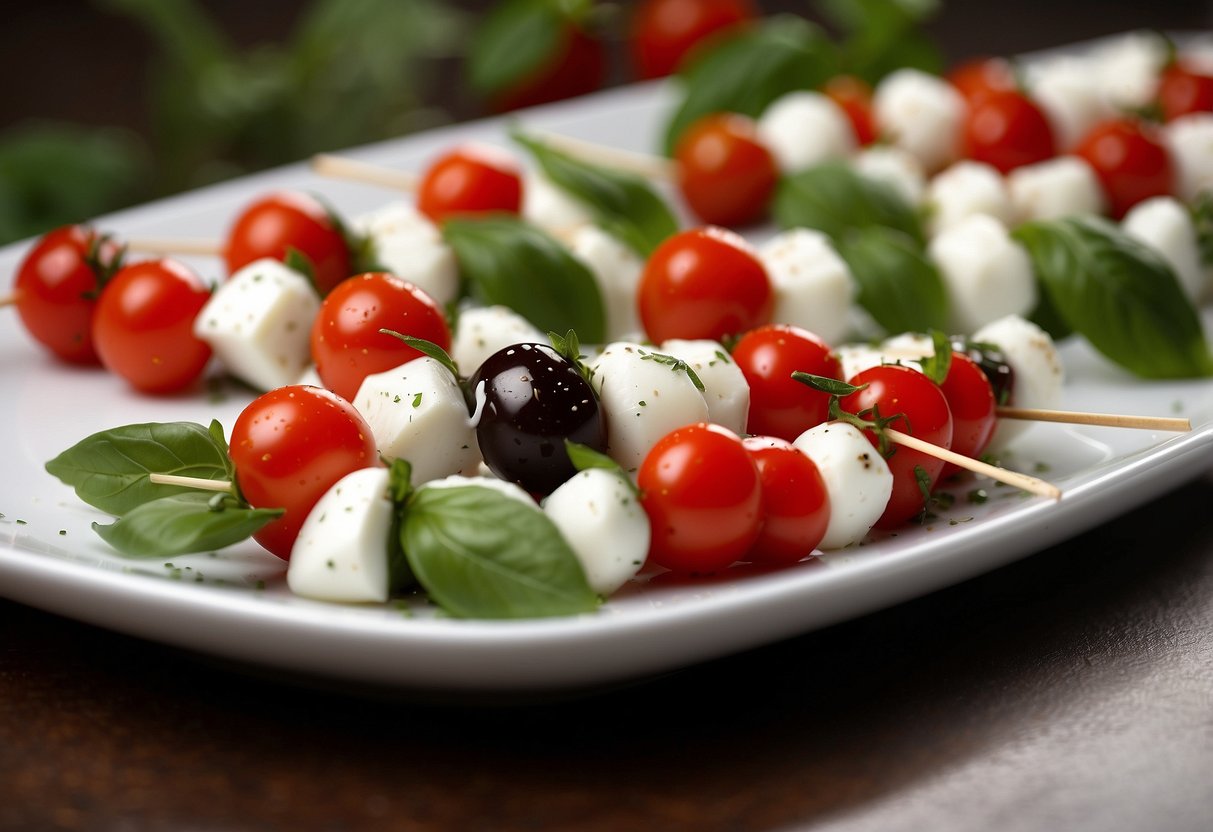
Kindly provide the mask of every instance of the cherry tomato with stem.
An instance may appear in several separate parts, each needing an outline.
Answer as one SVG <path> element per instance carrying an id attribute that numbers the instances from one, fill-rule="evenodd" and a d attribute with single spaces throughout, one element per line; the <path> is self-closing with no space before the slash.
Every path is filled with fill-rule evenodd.
<path id="1" fill-rule="evenodd" d="M 638 76 L 643 79 L 663 77 L 676 71 L 691 51 L 709 37 L 754 19 L 759 15 L 755 5 L 747 0 L 641 0 L 632 17 L 629 35 L 632 62 Z"/>
<path id="2" fill-rule="evenodd" d="M 843 110 L 851 124 L 858 146 L 866 146 L 871 144 L 877 139 L 877 132 L 872 101 L 873 92 L 871 86 L 860 78 L 850 75 L 838 75 L 830 79 L 822 88 L 822 92 Z"/>
<path id="3" fill-rule="evenodd" d="M 638 290 L 638 311 L 645 330 L 655 344 L 671 339 L 720 339 L 767 323 L 773 307 L 773 292 L 767 272 L 746 241 L 731 231 L 712 226 L 678 232 L 662 242 L 645 263 Z"/>
<path id="4" fill-rule="evenodd" d="M 738 436 L 722 427 L 708 423 L 698 423 L 678 428 L 659 440 L 646 456 L 637 473 L 642 505 L 650 520 L 652 531 L 649 560 L 675 572 L 705 574 L 721 570 L 745 556 L 759 535 L 762 522 L 762 483 L 757 467 Z"/>
<path id="5" fill-rule="evenodd" d="M 1056 155 L 1056 146 L 1052 128 L 1042 109 L 1024 94 L 1016 90 L 991 92 L 970 101 L 963 122 L 962 131 L 965 154 L 969 159 L 989 164 L 1005 175 L 1018 167 L 1047 160 Z"/>
<path id="6" fill-rule="evenodd" d="M 101 292 L 93 318 L 93 341 L 102 365 L 141 392 L 160 394 L 179 392 L 193 385 L 200 377 L 212 355 L 210 346 L 194 334 L 194 321 L 212 294 L 210 288 L 194 271 L 177 261 L 165 258 L 128 264 L 118 271 Z"/>
<path id="7" fill-rule="evenodd" d="M 1157 92 L 1157 101 L 1164 121 L 1169 121 L 1192 113 L 1213 111 L 1213 76 L 1200 72 L 1182 61 L 1176 61 L 1162 71 Z"/>
<path id="8" fill-rule="evenodd" d="M 1172 193 L 1175 177 L 1174 164 L 1169 149 L 1155 128 L 1136 118 L 1117 118 L 1095 125 L 1079 143 L 1073 152 L 1091 165 L 1101 184 L 1113 218 L 1120 219 L 1132 207 L 1143 200 Z"/>
<path id="9" fill-rule="evenodd" d="M 965 353 L 953 351 L 947 375 L 940 387 L 946 399 L 953 418 L 953 434 L 951 450 L 974 459 L 980 458 L 989 443 L 997 423 L 997 404 L 991 383 L 980 366 Z M 959 467 L 945 463 L 942 476 L 949 476 L 960 471 Z"/>
<path id="10" fill-rule="evenodd" d="M 779 175 L 774 157 L 761 141 L 753 119 L 737 114 L 717 113 L 702 117 L 690 125 L 676 143 L 674 157 L 678 167 L 678 185 L 686 204 L 699 219 L 706 223 L 732 227 L 742 226 L 759 221 L 766 215 Z"/>
<path id="11" fill-rule="evenodd" d="M 251 203 L 238 215 L 227 236 L 225 256 L 229 276 L 257 259 L 270 258 L 285 262 L 296 252 L 307 260 L 317 289 L 322 296 L 351 274 L 353 259 L 349 242 L 339 220 L 321 201 L 308 194 L 284 191 L 272 193 Z"/>
<path id="12" fill-rule="evenodd" d="M 18 268 L 11 299 L 24 326 L 31 336 L 61 360 L 76 364 L 99 364 L 93 342 L 92 326 L 97 298 L 102 288 L 121 264 L 121 248 L 110 238 L 78 224 L 56 228 L 42 236 L 24 257 Z"/>
<path id="13" fill-rule="evenodd" d="M 327 388 L 348 400 L 353 400 L 366 376 L 392 369 L 420 356 L 420 352 L 397 338 L 380 330 L 387 329 L 433 342 L 448 351 L 451 340 L 450 331 L 442 311 L 435 301 L 419 287 L 386 272 L 371 272 L 347 278 L 325 297 L 314 320 L 311 335 L 311 352 L 318 373 Z"/>
<path id="14" fill-rule="evenodd" d="M 324 388 L 298 385 L 275 389 L 255 399 L 242 411 L 233 426 L 230 441 L 230 453 L 240 494 L 255 508 L 284 508 L 284 514 L 253 535 L 264 548 L 282 559 L 288 559 L 301 526 L 314 505 L 329 488 L 348 473 L 380 464 L 371 429 L 361 415 L 345 400 Z"/>
<path id="15" fill-rule="evenodd" d="M 1018 86 L 1012 65 L 1006 59 L 995 57 L 978 57 L 960 63 L 946 74 L 945 78 L 966 100 L 970 105 L 992 93 L 1015 91 Z"/>
<path id="16" fill-rule="evenodd" d="M 426 170 L 418 187 L 417 208 L 432 221 L 438 223 L 449 217 L 473 215 L 500 212 L 516 214 L 521 211 L 523 191 L 521 172 L 514 158 L 504 151 L 492 147 L 468 144 L 457 148 L 436 159 Z"/>
<path id="17" fill-rule="evenodd" d="M 830 396 L 792 379 L 792 373 L 797 371 L 839 380 L 842 375 L 841 362 L 826 343 L 814 334 L 798 327 L 780 324 L 770 324 L 749 331 L 739 339 L 732 352 L 732 358 L 745 377 L 750 389 L 750 407 L 746 429 L 753 434 L 773 436 L 792 441 L 806 430 L 827 420 Z"/>
<path id="18" fill-rule="evenodd" d="M 788 565 L 798 562 L 813 552 L 824 538 L 830 520 L 830 506 L 827 489 L 817 466 L 807 455 L 785 440 L 767 436 L 749 436 L 742 441 L 758 469 L 762 487 L 762 527 L 746 558 L 753 563 L 776 566 Z"/>

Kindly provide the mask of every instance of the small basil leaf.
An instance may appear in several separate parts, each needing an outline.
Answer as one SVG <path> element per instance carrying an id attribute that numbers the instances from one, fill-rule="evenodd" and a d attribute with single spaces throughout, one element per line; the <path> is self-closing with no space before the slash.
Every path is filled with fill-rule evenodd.
<path id="1" fill-rule="evenodd" d="M 121 515 L 146 502 L 190 490 L 182 487 L 154 484 L 147 479 L 150 473 L 171 474 L 217 480 L 232 480 L 232 470 L 225 443 L 215 439 L 216 422 L 211 429 L 195 423 L 176 422 L 127 425 L 100 432 L 85 438 L 47 463 L 46 470 L 64 483 L 73 487 L 78 497 L 86 503 L 110 514 Z"/>
<path id="2" fill-rule="evenodd" d="M 413 336 L 400 333 L 390 329 L 380 329 L 381 333 L 395 337 L 407 345 L 438 362 L 449 371 L 458 383 L 461 379 L 459 370 L 450 354 L 440 346 L 430 341 Z"/>
<path id="3" fill-rule="evenodd" d="M 627 473 L 615 460 L 608 456 L 583 444 L 572 442 L 566 438 L 565 445 L 569 458 L 576 470 L 581 471 L 593 469 L 602 469 L 615 472 L 627 478 Z"/>
<path id="4" fill-rule="evenodd" d="M 953 348 L 950 338 L 940 330 L 932 330 L 931 335 L 933 346 L 933 353 L 919 360 L 923 373 L 938 385 L 942 385 L 946 379 L 951 368 Z"/>
<path id="5" fill-rule="evenodd" d="M 859 287 L 858 302 L 888 333 L 921 332 L 944 328 L 947 324 L 948 300 L 945 287 L 937 269 L 928 261 L 912 238 L 896 230 L 879 226 L 870 226 L 849 232 L 837 243 L 840 256 L 846 261 Z"/>
<path id="6" fill-rule="evenodd" d="M 589 208 L 598 224 L 608 232 L 617 237 L 642 257 L 648 257 L 659 244 L 678 230 L 678 222 L 666 202 L 640 177 L 587 163 L 551 147 L 540 140 L 515 131 L 512 137 L 534 156 L 545 176 L 561 189 Z"/>
<path id="7" fill-rule="evenodd" d="M 445 222 L 443 228 L 444 237 L 455 253 L 462 276 L 471 286 L 472 294 L 487 305 L 501 304 L 514 309 L 542 331 L 566 331 L 573 328 L 589 344 L 605 341 L 605 314 L 603 300 L 594 278 L 586 267 L 553 238 L 536 228 L 516 218 L 502 216 L 471 219 L 452 219 Z"/>
<path id="8" fill-rule="evenodd" d="M 910 67 L 929 72 L 939 72 L 944 63 L 939 51 L 918 26 L 938 9 L 939 3 L 932 0 L 816 0 L 815 5 L 828 22 L 845 34 L 842 45 L 842 67 L 844 71 L 874 84 L 887 73 L 902 67 Z"/>
<path id="9" fill-rule="evenodd" d="M 844 381 L 799 371 L 791 373 L 791 378 L 816 390 L 834 396 L 848 396 L 864 389 L 867 385 L 852 385 Z"/>
<path id="10" fill-rule="evenodd" d="M 509 0 L 498 4 L 475 32 L 468 55 L 468 80 L 473 90 L 482 95 L 489 95 L 511 87 L 539 69 L 554 57 L 559 47 L 564 22 L 555 3 L 545 0 Z"/>
<path id="11" fill-rule="evenodd" d="M 920 219 L 911 206 L 888 184 L 859 174 L 846 164 L 832 162 L 820 164 L 784 178 L 778 184 L 772 205 L 772 215 L 781 228 L 814 228 L 837 241 L 849 231 L 874 226 L 886 226 L 903 232 L 921 245 L 925 239 Z"/>
<path id="12" fill-rule="evenodd" d="M 218 495 L 222 500 L 218 502 L 213 494 L 193 491 L 155 499 L 134 508 L 110 525 L 93 524 L 94 530 L 108 543 L 122 554 L 133 557 L 160 557 L 210 551 L 240 542 L 283 514 L 283 509 L 251 509 L 229 495 Z"/>
<path id="13" fill-rule="evenodd" d="M 664 150 L 670 156 L 685 129 L 701 117 L 717 112 L 732 112 L 756 118 L 776 99 L 791 91 L 817 88 L 831 76 L 835 67 L 833 46 L 818 27 L 800 17 L 789 15 L 775 15 L 698 53 L 682 73 L 686 95 L 665 129 Z"/>
<path id="14" fill-rule="evenodd" d="M 432 600 L 453 616 L 464 618 L 521 618 L 566 615 L 594 611 L 599 601 L 587 583 L 581 565 L 556 527 L 537 507 L 533 511 L 500 492 L 485 487 L 472 485 L 446 488 L 420 488 L 411 496 L 401 539 L 413 572 Z"/>
<path id="15" fill-rule="evenodd" d="M 1156 252 L 1131 238 L 1109 221 L 1084 216 L 1024 224 L 1013 235 L 1027 248 L 1036 273 L 1058 314 L 1105 356 L 1131 372 L 1145 378 L 1187 378 L 1213 375 L 1213 364 L 1198 315 L 1180 286 L 1174 272 Z"/>

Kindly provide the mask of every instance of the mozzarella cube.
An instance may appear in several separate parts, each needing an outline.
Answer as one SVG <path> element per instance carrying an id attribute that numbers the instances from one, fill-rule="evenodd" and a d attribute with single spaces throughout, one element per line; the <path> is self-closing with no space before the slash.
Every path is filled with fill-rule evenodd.
<path id="1" fill-rule="evenodd" d="M 1107 208 L 1101 185 L 1094 171 L 1086 161 L 1074 156 L 1060 156 L 1046 161 L 1016 168 L 1007 176 L 1007 186 L 1018 222 L 1055 219 L 1075 215 L 1103 214 Z"/>
<path id="2" fill-rule="evenodd" d="M 849 268 L 832 247 L 827 236 L 811 229 L 794 229 L 778 234 L 765 243 L 757 253 L 770 278 L 775 297 L 772 321 L 796 326 L 814 333 L 828 343 L 841 339 L 849 329 L 849 313 L 853 305 L 857 287 Z"/>
<path id="3" fill-rule="evenodd" d="M 643 332 L 636 299 L 644 262 L 631 248 L 596 225 L 585 225 L 574 233 L 569 247 L 572 254 L 586 265 L 596 281 L 604 303 L 607 340 L 636 340 Z"/>
<path id="4" fill-rule="evenodd" d="M 855 172 L 890 186 L 912 207 L 917 207 L 924 203 L 927 186 L 927 176 L 922 164 L 914 155 L 904 149 L 889 145 L 874 145 L 864 149 L 854 157 L 853 163 Z"/>
<path id="5" fill-rule="evenodd" d="M 279 261 L 267 258 L 255 261 L 240 269 L 217 288 L 195 319 L 194 334 L 209 344 L 229 373 L 262 392 L 295 383 L 311 362 L 310 333 L 321 301 L 307 279 Z"/>
<path id="6" fill-rule="evenodd" d="M 892 491 L 893 477 L 885 460 L 859 429 L 845 422 L 827 422 L 809 429 L 800 435 L 793 444 L 816 464 L 826 487 L 830 506 L 830 520 L 819 548 L 823 550 L 839 549 L 859 542 L 865 537 L 885 510 Z"/>
<path id="7" fill-rule="evenodd" d="M 438 228 L 410 204 L 395 201 L 382 208 L 354 219 L 350 224 L 357 230 L 370 236 L 375 264 L 420 288 L 442 307 L 458 297 L 460 277 L 457 262 L 453 250 L 445 242 Z"/>
<path id="8" fill-rule="evenodd" d="M 380 455 L 386 460 L 405 459 L 412 465 L 411 483 L 416 484 L 458 473 L 475 470 L 480 458 L 477 440 L 461 389 L 448 369 L 432 358 L 420 357 L 391 370 L 366 376 L 352 402 L 371 427 Z"/>
<path id="9" fill-rule="evenodd" d="M 786 174 L 793 174 L 826 161 L 848 157 L 854 152 L 856 145 L 854 130 L 845 112 L 830 98 L 820 93 L 807 91 L 793 91 L 778 98 L 767 107 L 757 122 L 757 132 L 763 143 L 773 155 L 780 170 Z"/>
<path id="10" fill-rule="evenodd" d="M 335 483 L 317 502 L 305 520 L 292 549 L 287 574 L 288 586 L 295 595 L 321 600 L 339 602 L 385 602 L 389 594 L 388 547 L 394 512 L 389 493 L 389 471 L 385 468 L 366 468 L 348 474 Z"/>
<path id="11" fill-rule="evenodd" d="M 524 219 L 546 230 L 559 238 L 563 238 L 582 226 L 592 224 L 594 219 L 591 209 L 580 200 L 559 187 L 539 171 L 528 171 L 524 176 L 522 215 Z"/>
<path id="12" fill-rule="evenodd" d="M 1014 407 L 1056 409 L 1061 401 L 1064 372 L 1062 362 L 1051 337 L 1037 325 L 1018 316 L 1007 316 L 978 329 L 972 337 L 975 342 L 992 344 L 999 348 L 1013 372 L 1013 386 L 1008 404 Z M 988 448 L 996 452 L 1005 448 L 1032 423 L 1021 420 L 999 419 Z"/>
<path id="13" fill-rule="evenodd" d="M 1117 110 L 1109 105 L 1103 94 L 1091 60 L 1083 57 L 1068 55 L 1036 62 L 1028 67 L 1026 73 L 1027 85 L 1033 99 L 1043 110 L 1051 126 L 1058 151 L 1067 153 L 1099 122 L 1114 115 Z"/>
<path id="14" fill-rule="evenodd" d="M 1175 179 L 1177 195 L 1185 202 L 1195 203 L 1201 193 L 1213 191 L 1213 113 L 1193 113 L 1176 119 L 1165 126 L 1164 134 L 1175 163 L 1176 173 Z"/>
<path id="15" fill-rule="evenodd" d="M 1139 203 L 1129 210 L 1122 222 L 1122 230 L 1159 253 L 1176 274 L 1181 287 L 1194 304 L 1203 300 L 1209 287 L 1208 275 L 1201 261 L 1196 231 L 1189 210 L 1174 198 L 1159 196 Z"/>
<path id="16" fill-rule="evenodd" d="M 485 360 L 503 348 L 520 343 L 548 343 L 548 337 L 523 317 L 508 307 L 498 306 L 464 308 L 457 317 L 450 355 L 465 376 L 471 377 Z"/>
<path id="17" fill-rule="evenodd" d="M 1159 34 L 1143 30 L 1127 33 L 1097 47 L 1091 54 L 1093 75 L 1099 84 L 1101 93 L 1109 105 L 1118 110 L 1143 108 L 1153 102 L 1157 91 L 1161 72 L 1168 60 L 1170 51 L 1169 43 Z"/>
<path id="18" fill-rule="evenodd" d="M 987 323 L 1009 315 L 1028 315 L 1038 302 L 1037 286 L 1029 256 L 997 219 L 977 213 L 952 226 L 935 237 L 928 246 L 928 259 L 936 266 L 946 287 L 949 299 L 949 331 L 968 335 Z"/>
<path id="19" fill-rule="evenodd" d="M 671 339 L 660 344 L 660 351 L 685 361 L 701 381 L 705 388 L 702 394 L 708 409 L 709 420 L 740 435 L 744 434 L 748 417 L 750 398 L 749 385 L 742 371 L 719 342 L 708 340 L 693 340 Z"/>
<path id="20" fill-rule="evenodd" d="M 1014 221 L 1014 211 L 1003 176 L 991 165 L 970 161 L 961 161 L 950 166 L 932 179 L 928 188 L 927 203 L 929 214 L 929 230 L 931 235 L 936 235 L 974 215 L 990 216 L 1007 227 Z"/>
<path id="21" fill-rule="evenodd" d="M 866 343 L 857 343 L 855 344 L 844 344 L 834 350 L 842 367 L 842 380 L 847 381 L 863 370 L 886 363 L 885 356 L 880 348 Z"/>
<path id="22" fill-rule="evenodd" d="M 962 96 L 943 78 L 914 69 L 902 68 L 888 75 L 877 85 L 873 100 L 873 112 L 879 132 L 890 139 L 895 146 L 903 148 L 915 156 L 928 172 L 939 170 L 960 156 L 961 127 L 966 105 Z"/>
<path id="23" fill-rule="evenodd" d="M 580 562 L 591 590 L 603 596 L 609 596 L 637 574 L 646 560 L 651 534 L 649 520 L 630 484 L 614 472 L 601 469 L 589 469 L 578 473 L 556 489 L 543 503 L 543 510 L 562 534 Z"/>

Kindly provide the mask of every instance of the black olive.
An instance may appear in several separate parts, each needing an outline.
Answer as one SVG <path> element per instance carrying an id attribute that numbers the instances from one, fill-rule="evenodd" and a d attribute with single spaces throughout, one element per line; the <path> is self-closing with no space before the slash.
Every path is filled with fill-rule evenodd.
<path id="1" fill-rule="evenodd" d="M 498 477 L 516 483 L 533 494 L 548 494 L 577 472 L 565 451 L 565 439 L 602 451 L 605 447 L 605 426 L 595 392 L 576 367 L 548 345 L 518 344 L 504 348 L 488 358 L 475 373 L 470 384 L 474 407 L 478 407 L 477 435 L 479 447 L 486 464 Z"/>
<path id="2" fill-rule="evenodd" d="M 999 348 L 990 344 L 973 342 L 964 337 L 956 336 L 952 340 L 954 350 L 965 354 L 977 364 L 986 376 L 992 388 L 995 400 L 998 405 L 1010 404 L 1014 383 L 1014 371 Z"/>

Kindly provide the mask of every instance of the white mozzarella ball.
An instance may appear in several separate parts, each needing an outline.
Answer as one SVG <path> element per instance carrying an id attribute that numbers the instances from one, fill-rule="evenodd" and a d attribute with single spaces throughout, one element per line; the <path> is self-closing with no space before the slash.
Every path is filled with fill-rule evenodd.
<path id="1" fill-rule="evenodd" d="M 893 144 L 911 152 L 929 172 L 937 170 L 959 157 L 961 124 L 966 106 L 963 97 L 943 78 L 914 69 L 902 68 L 888 75 L 877 85 L 873 99 L 873 112 L 879 132 L 890 139 Z"/>
<path id="2" fill-rule="evenodd" d="M 820 93 L 807 91 L 793 91 L 778 98 L 766 108 L 757 122 L 757 132 L 763 143 L 773 155 L 780 170 L 786 174 L 792 174 L 829 160 L 845 158 L 854 152 L 856 145 L 853 127 L 844 111 L 830 98 Z"/>
<path id="3" fill-rule="evenodd" d="M 1036 62 L 1028 67 L 1026 73 L 1027 85 L 1033 99 L 1043 110 L 1050 124 L 1058 152 L 1068 152 L 1099 122 L 1114 115 L 1116 111 L 1104 98 L 1092 61 L 1085 57 L 1068 55 Z"/>
<path id="4" fill-rule="evenodd" d="M 305 520 L 292 549 L 287 574 L 288 586 L 295 595 L 321 600 L 339 602 L 385 602 L 389 594 L 388 543 L 393 520 L 393 506 L 389 496 L 389 471 L 384 468 L 366 468 L 347 474 L 331 487 L 317 502 Z"/>
<path id="5" fill-rule="evenodd" d="M 1053 159 L 1017 168 L 1007 176 L 1007 185 L 1017 221 L 1046 220 L 1076 215 L 1104 214 L 1106 204 L 1101 185 L 1094 171 L 1087 162 L 1077 156 L 1060 156 Z"/>
<path id="6" fill-rule="evenodd" d="M 267 258 L 252 262 L 239 270 L 219 286 L 195 319 L 194 334 L 209 345 L 229 373 L 261 391 L 266 391 L 295 383 L 311 362 L 310 334 L 321 301 L 307 279 L 277 260 Z"/>
<path id="7" fill-rule="evenodd" d="M 556 185 L 539 171 L 528 171 L 524 177 L 522 211 L 523 218 L 560 238 L 573 233 L 581 226 L 591 224 L 594 218 L 589 207 Z"/>
<path id="8" fill-rule="evenodd" d="M 571 253 L 586 265 L 595 279 L 604 302 L 607 340 L 632 340 L 644 332 L 639 317 L 636 297 L 645 262 L 638 255 L 621 241 L 596 225 L 585 225 L 575 232 L 569 246 Z"/>
<path id="9" fill-rule="evenodd" d="M 838 347 L 835 352 L 839 359 L 842 370 L 842 380 L 847 381 L 863 370 L 886 363 L 885 355 L 879 347 L 866 343 L 857 343 L 855 344 L 845 344 Z"/>
<path id="10" fill-rule="evenodd" d="M 649 520 L 630 484 L 615 473 L 600 469 L 591 469 L 580 472 L 558 487 L 543 503 L 543 510 L 562 534 L 579 560 L 591 589 L 602 596 L 609 596 L 637 574 L 645 562 L 650 542 L 651 532 Z"/>
<path id="11" fill-rule="evenodd" d="M 770 278 L 776 300 L 771 318 L 775 322 L 796 326 L 814 333 L 829 344 L 846 336 L 849 326 L 849 313 L 853 305 L 857 287 L 849 268 L 832 247 L 827 236 L 811 229 L 792 229 L 776 235 L 760 248 L 758 255 Z"/>
<path id="12" fill-rule="evenodd" d="M 793 444 L 816 464 L 826 487 L 830 506 L 830 520 L 819 548 L 823 550 L 837 549 L 860 542 L 884 512 L 892 491 L 893 477 L 885 460 L 859 429 L 844 422 L 827 422 L 809 429 L 800 435 Z"/>
<path id="13" fill-rule="evenodd" d="M 366 377 L 352 402 L 371 427 L 380 454 L 387 460 L 404 459 L 412 465 L 411 483 L 416 484 L 466 471 L 474 471 L 480 458 L 476 436 L 461 389 L 448 369 L 432 358 L 420 357 L 393 369 Z"/>
<path id="14" fill-rule="evenodd" d="M 709 420 L 740 435 L 745 433 L 750 403 L 750 390 L 744 374 L 720 343 L 712 340 L 694 340 L 672 339 L 660 344 L 660 351 L 685 361 L 696 374 L 705 388 L 702 394 L 708 409 Z"/>
<path id="15" fill-rule="evenodd" d="M 1029 256 L 997 219 L 977 213 L 952 226 L 935 237 L 928 246 L 928 259 L 936 266 L 946 287 L 949 299 L 949 331 L 968 335 L 987 323 L 1009 315 L 1028 315 L 1038 302 L 1037 286 Z"/>
<path id="16" fill-rule="evenodd" d="M 1161 196 L 1142 201 L 1129 210 L 1123 220 L 1122 227 L 1125 232 L 1156 251 L 1173 269 L 1183 290 L 1194 303 L 1200 303 L 1208 289 L 1208 275 L 1201 261 L 1196 231 L 1189 210 L 1173 197 Z"/>
<path id="17" fill-rule="evenodd" d="M 438 228 L 412 205 L 402 202 L 392 202 L 377 210 L 353 219 L 351 226 L 370 237 L 374 264 L 420 288 L 442 307 L 458 297 L 460 276 L 454 251 L 445 243 Z"/>
<path id="18" fill-rule="evenodd" d="M 1099 46 L 1091 53 L 1094 75 L 1100 86 L 1101 93 L 1110 106 L 1118 110 L 1143 108 L 1153 102 L 1157 91 L 1160 74 L 1169 57 L 1170 47 L 1161 35 L 1143 30 L 1127 33 Z"/>
<path id="19" fill-rule="evenodd" d="M 471 307 L 463 309 L 457 317 L 450 354 L 464 376 L 471 377 L 486 359 L 505 347 L 520 343 L 548 343 L 547 336 L 523 317 L 508 307 L 499 305 L 486 307 Z"/>
<path id="20" fill-rule="evenodd" d="M 1060 405 L 1064 378 L 1063 364 L 1051 337 L 1037 325 L 1018 316 L 1008 316 L 982 327 L 971 336 L 975 342 L 992 344 L 999 348 L 1013 372 L 1013 385 L 1009 405 L 1016 407 L 1029 408 L 1055 409 Z M 989 446 L 992 451 L 1002 450 L 1032 424 L 1022 420 L 999 419 Z"/>
<path id="21" fill-rule="evenodd" d="M 853 164 L 855 171 L 864 176 L 890 186 L 912 207 L 918 207 L 924 203 L 927 186 L 927 175 L 921 162 L 907 150 L 890 145 L 873 145 L 864 149 L 854 157 Z"/>
<path id="22" fill-rule="evenodd" d="M 986 215 L 1008 226 L 1014 221 L 1014 211 L 1004 178 L 996 168 L 988 164 L 966 160 L 953 164 L 932 179 L 928 188 L 927 200 L 930 234 L 936 235 L 974 215 Z"/>
<path id="23" fill-rule="evenodd" d="M 689 424 L 710 421 L 706 402 L 686 372 L 654 358 L 655 351 L 632 342 L 612 342 L 592 363 L 592 383 L 598 395 L 607 426 L 608 454 L 626 471 L 635 472 L 652 446 L 672 430 Z"/>
<path id="24" fill-rule="evenodd" d="M 1165 126 L 1164 135 L 1172 154 L 1176 169 L 1176 194 L 1185 202 L 1194 203 L 1202 192 L 1213 191 L 1213 113 L 1193 113 L 1176 119 Z"/>

